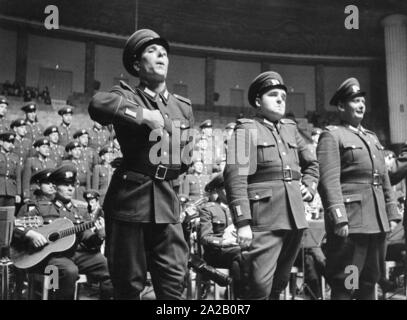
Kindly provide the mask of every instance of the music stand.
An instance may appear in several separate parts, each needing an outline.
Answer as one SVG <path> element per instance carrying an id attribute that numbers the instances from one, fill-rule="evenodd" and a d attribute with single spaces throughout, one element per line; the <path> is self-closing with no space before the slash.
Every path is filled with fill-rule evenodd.
<path id="1" fill-rule="evenodd" d="M 302 285 L 299 290 L 300 293 L 307 289 L 308 291 L 314 299 L 318 298 L 306 282 L 305 269 L 305 249 L 320 248 L 325 237 L 326 233 L 324 224 L 324 220 L 310 220 L 309 223 L 309 229 L 306 229 L 303 236 L 301 245 L 302 263 L 303 281 Z M 323 296 L 323 291 L 322 294 Z"/>

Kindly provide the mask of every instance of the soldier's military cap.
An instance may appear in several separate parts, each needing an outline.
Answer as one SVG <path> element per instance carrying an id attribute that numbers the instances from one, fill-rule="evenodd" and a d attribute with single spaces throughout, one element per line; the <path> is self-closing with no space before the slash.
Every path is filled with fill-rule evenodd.
<path id="1" fill-rule="evenodd" d="M 234 129 L 236 127 L 236 123 L 235 122 L 231 122 L 227 124 L 225 128 L 226 129 Z"/>
<path id="2" fill-rule="evenodd" d="M 68 152 L 74 149 L 75 148 L 80 148 L 81 146 L 79 142 L 75 141 L 72 141 L 68 143 L 65 147 L 66 152 Z"/>
<path id="3" fill-rule="evenodd" d="M 88 131 L 86 129 L 83 129 L 76 131 L 73 136 L 74 139 L 78 138 L 83 135 L 85 134 L 89 135 Z"/>
<path id="4" fill-rule="evenodd" d="M 199 127 L 202 128 L 212 128 L 212 121 L 210 119 L 206 119 L 208 120 L 204 120 L 203 123 L 202 121 Z"/>
<path id="5" fill-rule="evenodd" d="M 287 92 L 287 87 L 285 86 L 281 75 L 276 72 L 272 71 L 269 71 L 262 73 L 255 78 L 252 82 L 249 88 L 248 93 L 248 100 L 251 106 L 256 107 L 255 101 L 257 97 L 260 97 L 264 93 L 269 90 L 276 88 L 280 88 Z"/>
<path id="6" fill-rule="evenodd" d="M 138 59 L 145 48 L 149 45 L 155 43 L 162 45 L 169 53 L 169 44 L 165 39 L 160 37 L 157 33 L 149 29 L 140 29 L 135 32 L 130 36 L 126 42 L 124 49 L 122 58 L 123 64 L 128 73 L 134 76 L 138 77 L 138 72 L 133 68 L 134 61 Z"/>
<path id="7" fill-rule="evenodd" d="M 53 126 L 50 126 L 44 130 L 44 136 L 46 136 L 50 135 L 50 134 L 55 132 L 59 133 L 58 127 L 55 125 L 51 125 Z"/>
<path id="8" fill-rule="evenodd" d="M 49 178 L 51 182 L 57 185 L 62 184 L 73 184 L 76 182 L 77 170 L 73 165 L 67 164 L 66 165 L 62 165 L 53 170 Z"/>
<path id="9" fill-rule="evenodd" d="M 366 92 L 360 90 L 360 86 L 359 81 L 355 78 L 348 78 L 340 85 L 333 96 L 330 101 L 330 105 L 335 106 L 337 106 L 339 102 L 343 102 L 348 100 L 349 99 L 359 96 L 365 96 Z"/>
<path id="10" fill-rule="evenodd" d="M 49 147 L 50 143 L 50 142 L 48 138 L 45 138 L 44 137 L 37 139 L 33 144 L 34 148 L 39 147 L 43 145 L 48 145 Z"/>
<path id="11" fill-rule="evenodd" d="M 54 169 L 52 168 L 46 168 L 37 172 L 31 177 L 30 182 L 31 183 L 38 183 L 38 184 L 51 182 L 50 180 L 50 176 Z"/>
<path id="12" fill-rule="evenodd" d="M 9 105 L 9 104 L 6 97 L 4 96 L 0 96 L 0 104 L 4 104 Z"/>
<path id="13" fill-rule="evenodd" d="M 223 173 L 220 173 L 216 175 L 206 184 L 205 189 L 206 192 L 211 192 L 224 186 L 224 182 Z"/>
<path id="14" fill-rule="evenodd" d="M 71 114 L 73 114 L 73 107 L 71 106 L 66 106 L 58 110 L 58 114 L 62 116 L 62 115 L 70 113 Z"/>
<path id="15" fill-rule="evenodd" d="M 322 133 L 322 129 L 317 127 L 315 128 L 313 128 L 311 134 L 311 136 L 318 135 L 320 135 Z"/>
<path id="16" fill-rule="evenodd" d="M 92 190 L 86 190 L 83 194 L 83 198 L 87 201 L 91 200 L 92 199 L 99 199 L 100 197 L 100 195 L 98 191 L 94 190 L 90 189 Z"/>
<path id="17" fill-rule="evenodd" d="M 10 128 L 13 129 L 14 127 L 18 127 L 26 125 L 26 121 L 23 119 L 17 119 L 13 121 L 12 121 L 10 125 Z"/>
<path id="18" fill-rule="evenodd" d="M 110 146 L 104 146 L 104 147 L 100 149 L 99 154 L 99 156 L 101 156 L 107 153 L 112 152 L 113 152 L 113 148 Z"/>
<path id="19" fill-rule="evenodd" d="M 1 141 L 5 141 L 9 142 L 14 143 L 15 137 L 15 133 L 13 132 L 5 132 L 0 134 L 0 139 Z"/>
<path id="20" fill-rule="evenodd" d="M 37 104 L 35 102 L 31 101 L 29 102 L 22 107 L 21 106 L 21 110 L 25 112 L 26 113 L 33 112 L 37 110 Z"/>

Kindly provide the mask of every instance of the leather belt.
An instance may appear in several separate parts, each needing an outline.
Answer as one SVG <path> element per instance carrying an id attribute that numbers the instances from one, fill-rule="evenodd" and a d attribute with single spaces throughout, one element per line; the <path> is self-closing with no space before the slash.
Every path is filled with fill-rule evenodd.
<path id="1" fill-rule="evenodd" d="M 355 173 L 353 172 L 352 174 L 346 175 L 341 176 L 341 183 L 345 183 L 364 184 L 370 184 L 375 186 L 379 186 L 383 184 L 383 177 L 381 174 L 377 173 Z"/>
<path id="2" fill-rule="evenodd" d="M 131 180 L 131 172 L 133 171 L 140 174 L 147 175 L 156 180 L 170 180 L 177 179 L 180 174 L 180 168 L 171 168 L 161 164 L 159 165 L 147 165 L 137 164 L 130 167 L 125 166 L 122 170 L 125 171 L 129 179 Z"/>
<path id="3" fill-rule="evenodd" d="M 248 183 L 254 183 L 270 181 L 275 180 L 280 180 L 287 181 L 300 180 L 302 176 L 300 172 L 289 168 L 281 169 L 269 167 L 262 168 L 258 168 L 255 174 L 248 177 Z"/>

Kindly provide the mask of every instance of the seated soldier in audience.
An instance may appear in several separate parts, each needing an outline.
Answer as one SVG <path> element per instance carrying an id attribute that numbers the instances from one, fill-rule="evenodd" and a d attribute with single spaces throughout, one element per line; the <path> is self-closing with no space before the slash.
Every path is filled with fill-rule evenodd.
<path id="1" fill-rule="evenodd" d="M 33 145 L 37 153 L 37 156 L 30 157 L 26 160 L 23 171 L 22 181 L 23 195 L 24 202 L 28 201 L 29 199 L 33 199 L 33 193 L 39 186 L 30 183 L 32 175 L 40 170 L 47 168 L 55 168 L 57 165 L 57 163 L 49 157 L 50 153 L 50 141 L 46 138 L 40 138 L 35 141 Z"/>
<path id="2" fill-rule="evenodd" d="M 210 194 L 209 202 L 205 203 L 198 207 L 199 215 L 200 219 L 199 236 L 200 243 L 203 248 L 203 258 L 208 264 L 216 268 L 226 268 L 232 270 L 232 276 L 235 281 L 235 289 L 238 290 L 240 278 L 240 264 L 242 257 L 241 249 L 237 242 L 236 233 L 228 206 L 224 186 L 223 174 L 219 173 L 205 186 L 205 191 Z"/>
<path id="3" fill-rule="evenodd" d="M 92 220 L 93 221 L 97 220 L 100 216 L 104 218 L 104 213 L 101 205 L 99 201 L 100 197 L 100 195 L 98 191 L 90 189 L 84 192 L 83 197 L 87 203 L 87 209 L 90 216 Z"/>
<path id="4" fill-rule="evenodd" d="M 65 148 L 67 155 L 67 159 L 63 160 L 62 164 L 69 164 L 74 166 L 77 170 L 77 180 L 75 186 L 75 190 L 73 198 L 83 201 L 83 192 L 91 187 L 91 172 L 87 164 L 81 157 L 82 149 L 78 141 L 72 141 L 67 144 Z"/>
<path id="5" fill-rule="evenodd" d="M 12 206 L 21 202 L 21 167 L 19 163 L 19 157 L 12 152 L 15 139 L 15 133 L 11 132 L 0 133 L 0 207 L 7 206 Z"/>
<path id="6" fill-rule="evenodd" d="M 98 155 L 97 155 L 96 151 L 88 146 L 89 142 L 89 135 L 87 130 L 86 129 L 83 129 L 76 131 L 73 136 L 79 143 L 81 147 L 81 158 L 86 162 L 88 166 L 91 171 L 92 172 L 95 165 L 99 163 Z"/>
<path id="7" fill-rule="evenodd" d="M 73 247 L 63 252 L 57 253 L 53 253 L 38 265 L 34 267 L 35 271 L 42 273 L 47 265 L 53 265 L 57 267 L 59 272 L 59 288 L 54 293 L 56 299 L 66 300 L 73 299 L 75 287 L 75 283 L 79 274 L 86 274 L 87 276 L 101 283 L 101 292 L 100 299 L 107 299 L 112 297 L 112 287 L 107 265 L 107 260 L 98 249 L 102 243 L 105 235 L 104 224 L 104 219 L 100 216 L 95 222 L 95 227 L 92 229 L 88 229 L 77 234 L 76 241 Z M 33 216 L 37 215 L 42 217 L 46 225 L 54 220 L 60 218 L 67 218 L 77 225 L 91 220 L 90 216 L 86 210 L 72 203 L 72 198 L 75 190 L 74 186 L 76 181 L 76 169 L 71 165 L 62 165 L 53 171 L 49 177 L 56 189 L 55 197 L 51 203 L 41 203 L 37 205 L 31 211 L 21 214 L 24 215 Z M 19 242 L 28 241 L 36 248 L 41 248 L 47 244 L 47 240 L 42 234 L 31 228 L 25 228 L 20 226 L 15 228 L 14 233 L 15 241 Z"/>
<path id="8" fill-rule="evenodd" d="M 103 205 L 104 198 L 108 188 L 111 178 L 113 174 L 113 169 L 110 163 L 113 159 L 113 149 L 109 146 L 104 146 L 99 152 L 99 156 L 101 163 L 94 166 L 92 177 L 92 188 L 96 190 L 100 193 L 100 201 Z"/>
<path id="9" fill-rule="evenodd" d="M 59 143 L 59 131 L 57 126 L 56 125 L 52 125 L 45 129 L 44 134 L 44 136 L 48 138 L 50 142 L 50 155 L 49 157 L 54 160 L 57 164 L 59 166 L 62 162 L 65 156 L 65 148 L 61 145 Z"/>
<path id="10" fill-rule="evenodd" d="M 32 147 L 32 141 L 26 138 L 27 131 L 26 127 L 26 123 L 24 119 L 17 119 L 12 121 L 10 125 L 11 130 L 13 130 L 15 134 L 14 148 L 13 151 L 19 158 L 19 162 L 21 167 L 23 167 L 26 159 L 34 153 Z"/>
<path id="11" fill-rule="evenodd" d="M 39 123 L 37 117 L 37 105 L 34 101 L 30 101 L 21 108 L 21 110 L 25 112 L 26 118 L 27 134 L 27 138 L 31 140 L 33 142 L 35 141 L 42 136 L 43 129 L 41 125 Z"/>

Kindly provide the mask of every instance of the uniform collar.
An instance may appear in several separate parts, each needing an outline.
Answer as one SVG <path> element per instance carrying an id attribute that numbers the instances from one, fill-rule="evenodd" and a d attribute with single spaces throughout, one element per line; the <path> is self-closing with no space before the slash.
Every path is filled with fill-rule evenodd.
<path id="1" fill-rule="evenodd" d="M 271 128 L 273 130 L 279 130 L 281 125 L 279 121 L 277 121 L 273 122 L 268 120 L 262 116 L 261 115 L 257 115 L 258 120 L 260 120 L 260 122 Z"/>
<path id="2" fill-rule="evenodd" d="M 63 127 L 70 128 L 71 125 L 68 125 L 63 122 L 61 124 Z"/>
<path id="3" fill-rule="evenodd" d="M 359 125 L 357 128 L 347 123 L 345 123 L 344 126 L 353 132 L 359 134 L 357 133 L 361 133 L 366 134 L 366 129 L 363 128 L 362 125 Z"/>
<path id="4" fill-rule="evenodd" d="M 73 206 L 72 202 L 70 201 L 66 203 L 64 203 L 59 199 L 54 199 L 54 201 L 53 201 L 55 205 L 58 209 L 66 209 L 67 211 L 71 211 L 71 210 Z"/>
<path id="5" fill-rule="evenodd" d="M 138 88 L 141 93 L 149 99 L 154 102 L 156 102 L 156 101 L 159 96 L 164 103 L 165 104 L 167 104 L 169 97 L 169 93 L 167 89 L 165 88 L 162 92 L 158 93 L 155 92 L 150 89 L 143 84 L 140 84 Z"/>

